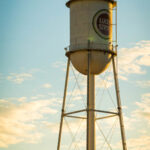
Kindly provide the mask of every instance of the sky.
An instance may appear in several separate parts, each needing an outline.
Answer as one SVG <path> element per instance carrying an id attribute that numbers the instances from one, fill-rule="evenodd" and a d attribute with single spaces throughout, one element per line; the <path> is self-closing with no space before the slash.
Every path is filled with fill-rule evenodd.
<path id="1" fill-rule="evenodd" d="M 64 87 L 67 58 L 65 55 L 64 47 L 69 46 L 69 9 L 65 6 L 66 0 L 0 0 L 0 150 L 43 150 L 56 149 L 57 145 L 58 133 L 63 93 Z M 149 11 L 150 7 L 150 0 L 118 0 L 118 67 L 120 91 L 123 108 L 124 119 L 128 150 L 150 150 L 150 57 L 150 15 Z M 61 149 L 67 149 L 70 145 L 70 149 L 85 149 L 85 124 L 84 120 L 66 119 L 64 124 L 62 145 Z M 86 81 L 85 76 L 78 74 L 71 65 L 66 110 L 75 110 L 85 106 L 86 92 L 85 83 Z M 111 109 L 109 108 L 115 103 L 114 86 L 111 64 L 107 71 L 97 77 L 96 80 L 97 103 L 96 107 Z M 97 133 L 97 146 L 104 144 L 103 149 L 108 147 L 107 142 L 104 142 L 103 133 L 111 141 L 112 149 L 121 150 L 119 126 L 115 124 L 114 132 L 112 137 L 106 132 L 111 124 L 117 118 L 100 122 L 96 129 Z M 104 101 L 101 99 L 108 99 L 108 101 Z M 78 81 L 76 84 L 76 78 Z"/>

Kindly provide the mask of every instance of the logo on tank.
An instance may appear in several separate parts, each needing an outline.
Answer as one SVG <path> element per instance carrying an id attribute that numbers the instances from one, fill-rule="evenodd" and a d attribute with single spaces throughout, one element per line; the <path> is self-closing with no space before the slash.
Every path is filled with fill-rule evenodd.
<path id="1" fill-rule="evenodd" d="M 107 9 L 103 9 L 101 10 L 100 10 L 94 15 L 93 20 L 93 26 L 96 33 L 102 38 L 106 40 L 109 39 L 110 35 L 110 18 L 109 11 Z"/>

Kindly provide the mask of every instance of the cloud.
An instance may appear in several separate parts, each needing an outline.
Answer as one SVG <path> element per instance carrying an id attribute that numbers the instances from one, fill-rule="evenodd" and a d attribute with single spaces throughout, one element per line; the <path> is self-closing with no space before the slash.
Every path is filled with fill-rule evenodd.
<path id="1" fill-rule="evenodd" d="M 140 148 L 140 150 L 149 150 L 150 148 L 150 136 L 141 136 L 137 138 L 128 139 L 130 140 L 127 141 L 129 149 L 132 150 L 138 150 L 136 149 Z"/>
<path id="2" fill-rule="evenodd" d="M 146 88 L 150 87 L 150 80 L 146 80 L 148 81 L 138 81 L 136 82 L 138 86 L 143 87 L 141 88 Z"/>
<path id="3" fill-rule="evenodd" d="M 63 124 L 62 135 L 63 133 L 62 139 L 61 148 L 65 150 L 66 149 L 70 148 L 71 149 L 77 146 L 78 147 L 85 147 L 85 139 L 83 142 L 83 134 L 85 134 L 86 127 L 86 123 L 85 120 L 76 119 L 72 120 L 68 120 L 68 118 L 65 118 Z M 43 125 L 47 127 L 53 134 L 57 134 L 58 136 L 59 129 L 59 125 L 61 124 L 57 123 L 43 122 Z M 67 144 L 65 141 L 64 143 L 64 139 L 66 141 L 67 139 Z"/>
<path id="4" fill-rule="evenodd" d="M 127 81 L 128 79 L 128 78 L 120 74 L 118 74 L 118 78 L 122 80 Z"/>
<path id="5" fill-rule="evenodd" d="M 67 64 L 65 62 L 61 61 L 57 61 L 53 63 L 52 66 L 54 68 L 59 68 L 64 71 L 66 70 Z"/>
<path id="6" fill-rule="evenodd" d="M 136 105 L 139 107 L 133 112 L 135 117 L 142 119 L 145 119 L 150 125 L 150 93 L 146 93 L 142 95 L 142 99 L 141 102 L 136 102 Z"/>
<path id="7" fill-rule="evenodd" d="M 150 136 L 138 136 L 140 137 L 132 138 L 128 139 L 127 142 L 127 148 L 131 150 L 149 150 L 150 148 Z M 121 141 L 119 142 L 114 145 L 113 146 L 114 149 L 121 150 L 122 148 Z"/>
<path id="8" fill-rule="evenodd" d="M 52 87 L 51 84 L 47 83 L 42 85 L 44 86 L 42 87 L 47 88 L 51 88 Z"/>
<path id="9" fill-rule="evenodd" d="M 119 69 L 119 74 L 126 79 L 126 76 L 132 74 L 144 74 L 147 72 L 141 67 L 144 66 L 150 66 L 150 41 L 141 41 L 137 43 L 136 44 L 134 47 L 130 48 L 123 48 L 119 49 L 118 59 Z"/>
<path id="10" fill-rule="evenodd" d="M 65 150 L 69 148 L 70 149 L 86 149 L 86 139 L 83 139 L 83 137 L 77 137 L 73 140 L 72 141 L 71 145 L 70 143 L 62 144 L 61 145 L 61 149 Z M 98 140 L 98 142 L 99 142 L 99 141 Z M 69 144 L 70 144 L 70 145 L 69 146 Z"/>
<path id="11" fill-rule="evenodd" d="M 69 121 L 68 119 L 64 119 L 63 128 L 63 133 L 70 133 L 68 134 L 73 133 L 73 134 L 79 131 L 76 131 L 80 129 L 81 131 L 85 130 L 86 127 L 85 120 L 77 119 L 75 121 L 75 119 L 71 121 L 71 120 Z M 52 131 L 50 132 L 57 133 L 58 133 L 59 129 L 59 127 L 60 123 L 53 123 L 45 121 L 43 121 L 43 125 L 44 125 Z"/>
<path id="12" fill-rule="evenodd" d="M 143 57 L 139 59 L 137 63 L 141 65 L 148 66 L 150 66 L 150 56 L 149 55 L 147 56 L 143 56 Z"/>
<path id="13" fill-rule="evenodd" d="M 67 95 L 71 95 L 75 97 L 82 96 L 82 95 L 86 95 L 87 91 L 86 87 L 79 89 L 78 88 L 73 90 L 74 91 L 69 91 L 68 90 Z M 78 99 L 78 98 L 77 97 L 77 99 Z"/>
<path id="14" fill-rule="evenodd" d="M 26 73 L 19 73 L 21 74 L 14 73 L 10 73 L 10 74 L 7 78 L 7 80 L 11 81 L 17 84 L 21 84 L 22 83 L 26 80 L 28 80 L 32 78 L 32 74 Z"/>
<path id="15" fill-rule="evenodd" d="M 40 95 L 42 94 L 30 97 L 33 101 L 34 100 L 40 99 L 44 97 L 44 95 Z"/>
<path id="16" fill-rule="evenodd" d="M 109 77 L 111 76 L 106 76 L 105 79 L 100 78 L 100 77 L 99 75 L 96 79 L 95 84 L 96 82 L 96 87 L 98 88 L 102 88 L 106 89 L 111 87 L 113 84 L 113 76 Z"/>
<path id="17" fill-rule="evenodd" d="M 39 123 L 40 121 L 45 119 L 45 115 L 48 114 L 56 114 L 57 112 L 57 110 L 50 108 L 51 104 L 51 101 L 49 100 L 39 100 L 31 102 L 18 104 L 11 103 L 6 100 L 2 99 L 1 101 L 0 99 L 0 147 L 8 147 L 8 145 L 12 144 L 16 144 L 21 142 L 30 143 L 36 143 L 42 138 L 43 134 L 40 132 L 39 128 Z"/>
<path id="18" fill-rule="evenodd" d="M 21 97 L 19 98 L 18 99 L 19 102 L 23 102 L 28 98 L 26 97 Z"/>

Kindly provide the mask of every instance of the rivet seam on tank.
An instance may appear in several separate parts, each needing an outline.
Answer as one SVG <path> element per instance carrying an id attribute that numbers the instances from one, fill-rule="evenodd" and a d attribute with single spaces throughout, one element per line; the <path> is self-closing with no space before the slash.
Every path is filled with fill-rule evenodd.
<path id="1" fill-rule="evenodd" d="M 106 40 L 109 40 L 110 36 L 109 33 L 110 35 L 110 12 L 106 9 L 102 9 L 97 12 L 96 13 L 93 18 L 92 25 L 93 23 L 93 27 L 96 33 L 102 38 Z"/>

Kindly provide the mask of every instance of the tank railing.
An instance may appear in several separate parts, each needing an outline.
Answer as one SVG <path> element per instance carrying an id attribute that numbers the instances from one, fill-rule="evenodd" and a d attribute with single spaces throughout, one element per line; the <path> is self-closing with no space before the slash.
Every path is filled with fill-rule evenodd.
<path id="1" fill-rule="evenodd" d="M 108 50 L 112 51 L 116 50 L 116 46 L 118 45 L 109 44 L 105 44 L 101 43 L 90 42 L 90 44 L 88 44 L 88 41 L 87 43 L 83 43 L 73 44 L 69 46 L 65 47 L 65 51 L 67 52 L 68 51 L 83 50 L 81 49 L 85 50 L 86 49 L 90 49 L 93 50 L 91 49 L 96 50 Z"/>

